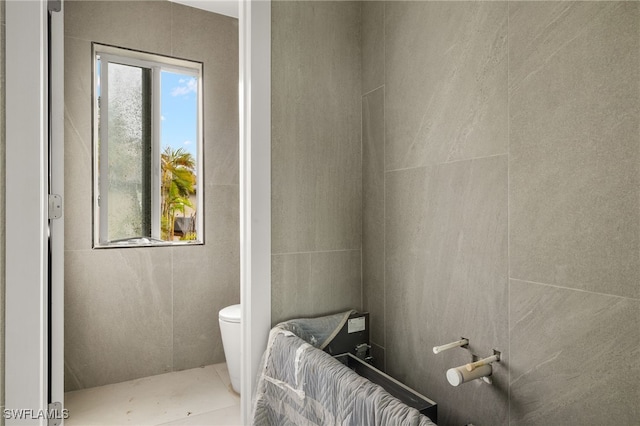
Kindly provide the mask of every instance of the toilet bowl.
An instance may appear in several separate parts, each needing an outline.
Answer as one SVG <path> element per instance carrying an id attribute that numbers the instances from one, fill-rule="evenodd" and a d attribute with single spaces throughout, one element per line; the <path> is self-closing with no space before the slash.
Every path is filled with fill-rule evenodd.
<path id="1" fill-rule="evenodd" d="M 225 307 L 219 311 L 219 322 L 226 361 L 232 387 L 235 392 L 240 393 L 240 325 L 241 313 L 240 304 Z"/>

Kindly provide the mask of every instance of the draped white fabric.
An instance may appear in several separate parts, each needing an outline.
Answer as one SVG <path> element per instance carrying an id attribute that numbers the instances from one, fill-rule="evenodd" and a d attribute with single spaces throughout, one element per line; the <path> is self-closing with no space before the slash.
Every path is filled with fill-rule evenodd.
<path id="1" fill-rule="evenodd" d="M 315 319 L 294 320 L 280 324 L 271 330 L 268 345 L 260 371 L 254 408 L 253 424 L 257 426 L 289 425 L 293 426 L 312 425 L 324 426 L 335 425 L 383 425 L 425 426 L 434 425 L 429 419 L 389 394 L 381 387 L 360 376 L 328 354 L 317 348 L 324 347 L 342 326 L 351 312 L 341 314 Z M 295 332 L 302 334 L 307 340 L 301 339 Z"/>

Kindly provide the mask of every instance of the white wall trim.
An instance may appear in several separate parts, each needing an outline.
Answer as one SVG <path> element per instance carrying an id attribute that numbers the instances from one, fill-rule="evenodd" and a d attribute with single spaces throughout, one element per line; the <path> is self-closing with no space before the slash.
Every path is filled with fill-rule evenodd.
<path id="1" fill-rule="evenodd" d="M 240 109 L 240 224 L 242 330 L 241 335 L 241 414 L 242 424 L 250 424 L 253 397 L 260 360 L 266 346 L 271 320 L 271 181 L 270 168 L 271 148 L 270 144 L 271 128 L 270 110 L 271 106 L 271 77 L 270 73 L 271 45 L 271 0 L 241 0 L 239 21 L 240 71 L 239 103 Z"/>
<path id="2" fill-rule="evenodd" d="M 48 138 L 47 81 L 47 1 L 6 1 L 6 294 L 5 341 L 5 404 L 7 409 L 33 409 L 35 413 L 47 407 L 47 263 L 47 227 Z M 43 420 L 20 421 L 8 418 L 5 424 L 44 424 Z"/>

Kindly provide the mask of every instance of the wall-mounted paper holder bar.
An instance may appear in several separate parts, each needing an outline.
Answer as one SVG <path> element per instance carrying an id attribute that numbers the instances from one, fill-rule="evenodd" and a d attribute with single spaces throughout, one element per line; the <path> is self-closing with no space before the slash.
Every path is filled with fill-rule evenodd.
<path id="1" fill-rule="evenodd" d="M 500 360 L 500 352 L 494 350 L 494 355 L 491 356 L 465 365 L 466 370 L 470 372 L 477 368 L 482 366 L 484 365 L 488 365 L 494 362 L 499 362 Z"/>
<path id="2" fill-rule="evenodd" d="M 492 362 L 500 362 L 500 352 L 493 349 L 494 355 L 468 364 L 447 370 L 446 375 L 448 382 L 453 386 L 459 386 L 459 385 L 473 380 L 480 379 L 488 384 L 492 383 L 490 376 L 492 375 L 493 371 Z"/>
<path id="3" fill-rule="evenodd" d="M 443 345 L 433 347 L 433 351 L 435 355 L 446 350 L 451 349 L 457 347 L 463 347 L 468 345 L 469 343 L 469 339 L 464 338 L 460 338 L 462 339 L 460 340 Z"/>

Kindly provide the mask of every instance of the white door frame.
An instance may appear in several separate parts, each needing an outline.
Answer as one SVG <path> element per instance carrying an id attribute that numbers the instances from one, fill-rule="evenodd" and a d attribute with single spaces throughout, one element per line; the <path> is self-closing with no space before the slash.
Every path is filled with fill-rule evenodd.
<path id="1" fill-rule="evenodd" d="M 59 195 L 64 201 L 64 80 L 64 2 L 60 3 L 61 10 L 51 14 L 51 58 L 50 63 L 51 83 L 51 148 L 50 157 L 52 166 L 50 171 L 51 181 L 50 193 Z M 51 399 L 64 405 L 64 235 L 64 210 L 61 219 L 50 220 L 51 270 L 51 301 L 52 311 L 50 317 L 51 323 L 51 372 L 50 376 L 51 384 Z"/>
<path id="2" fill-rule="evenodd" d="M 9 0 L 6 4 L 6 245 L 5 404 L 7 409 L 47 410 L 47 297 L 48 259 L 47 255 L 48 217 L 47 72 L 47 0 L 16 1 Z M 271 323 L 270 158 L 270 42 L 271 7 L 270 0 L 240 0 L 240 140 L 241 238 L 242 366 L 242 423 L 248 423 L 251 413 L 251 397 L 255 391 L 255 380 Z M 52 361 L 52 380 L 53 398 L 63 401 L 62 326 L 63 292 L 54 287 L 52 295 L 54 306 L 59 308 L 53 318 L 54 336 L 54 355 Z M 54 136 L 62 133 L 63 78 L 61 65 L 53 69 L 54 101 Z M 57 24 L 52 27 L 52 37 L 57 54 L 62 51 L 63 42 L 62 13 Z M 62 152 L 56 152 L 54 143 L 54 177 L 62 172 Z M 54 249 L 53 263 L 63 265 L 63 248 Z M 46 424 L 43 419 L 19 424 Z M 62 269 L 54 269 L 53 274 L 60 276 Z M 60 186 L 53 190 L 61 194 L 64 188 Z M 6 425 L 16 424 L 15 420 L 7 420 Z"/>
<path id="3" fill-rule="evenodd" d="M 48 407 L 48 322 L 47 318 L 48 282 L 48 136 L 47 75 L 47 1 L 6 1 L 6 188 L 6 259 L 5 370 L 5 407 L 10 410 L 31 410 L 36 414 Z M 28 420 L 6 419 L 6 424 L 45 424 L 43 420 L 32 419 L 28 411 L 22 413 Z"/>
<path id="4" fill-rule="evenodd" d="M 241 332 L 241 410 L 242 424 L 249 424 L 259 364 L 267 342 L 271 321 L 271 120 L 270 112 L 271 106 L 271 0 L 241 0 L 239 13 L 240 103 L 240 200 L 241 304 L 242 327 Z"/>

